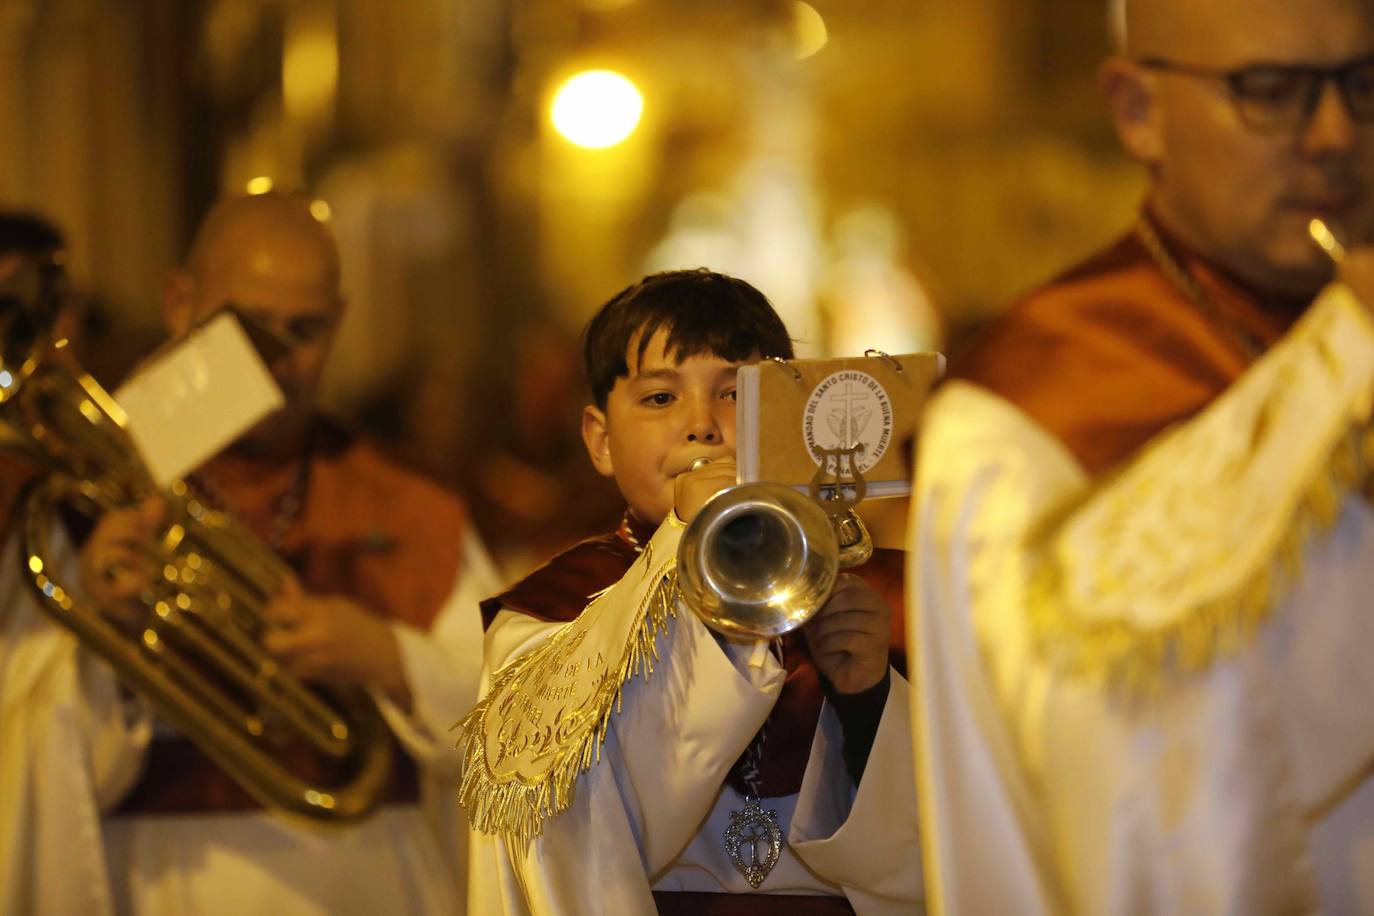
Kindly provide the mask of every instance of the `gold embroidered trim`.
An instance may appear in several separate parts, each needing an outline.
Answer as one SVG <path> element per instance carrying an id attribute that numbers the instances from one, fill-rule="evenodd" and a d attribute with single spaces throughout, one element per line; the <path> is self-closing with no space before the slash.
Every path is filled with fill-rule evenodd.
<path id="1" fill-rule="evenodd" d="M 573 803 L 577 778 L 597 761 L 613 713 L 620 710 L 623 685 L 638 673 L 650 678 L 658 654 L 656 640 L 676 613 L 678 594 L 675 559 L 659 572 L 659 581 L 644 598 L 621 656 L 601 678 L 591 698 L 570 716 L 550 725 L 551 750 L 539 755 L 553 758 L 540 777 L 529 782 L 516 775 L 502 778 L 493 772 L 486 752 L 491 703 L 500 696 L 513 697 L 524 683 L 535 680 L 541 670 L 557 670 L 586 629 L 577 629 L 575 620 L 544 643 L 519 656 L 494 675 L 492 686 L 482 701 L 457 724 L 463 732 L 457 746 L 464 759 L 458 798 L 474 830 L 503 837 L 513 850 L 525 851 L 532 839 L 541 834 L 545 821 L 564 812 Z M 518 710 L 497 711 L 502 725 L 521 714 Z M 589 613 L 605 591 L 597 594 L 583 614 Z"/>
<path id="2" fill-rule="evenodd" d="M 1028 586 L 1029 621 L 1036 652 L 1058 669 L 1099 683 L 1107 682 L 1131 695 L 1153 692 L 1166 672 L 1195 673 L 1243 648 L 1301 573 L 1304 552 L 1313 538 L 1329 530 L 1339 517 L 1342 500 L 1349 493 L 1367 491 L 1374 466 L 1374 429 L 1360 424 L 1342 436 L 1296 506 L 1270 558 L 1225 596 L 1202 603 L 1165 625 L 1149 628 L 1118 620 L 1086 620 L 1064 601 L 1062 568 L 1045 553 L 1031 569 Z"/>

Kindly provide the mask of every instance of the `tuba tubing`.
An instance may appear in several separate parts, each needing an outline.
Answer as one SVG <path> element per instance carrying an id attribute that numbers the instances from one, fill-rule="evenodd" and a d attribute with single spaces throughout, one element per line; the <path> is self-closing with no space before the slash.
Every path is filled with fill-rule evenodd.
<path id="1" fill-rule="evenodd" d="M 277 555 L 221 511 L 210 510 L 184 482 L 165 494 L 171 517 L 161 541 L 146 548 L 163 571 L 142 596 L 149 613 L 132 633 L 55 578 L 51 532 L 63 505 L 75 505 L 92 514 L 130 505 L 153 488 L 119 422 L 119 409 L 99 385 L 75 367 L 47 361 L 26 380 L 17 403 L 4 404 L 12 438 L 27 440 L 27 454 L 43 458 L 49 472 L 31 488 L 25 506 L 23 563 L 43 610 L 111 665 L 125 685 L 150 700 L 156 711 L 267 808 L 277 813 L 318 824 L 354 822 L 371 812 L 388 786 L 394 758 L 389 730 L 366 691 L 307 685 L 280 668 L 258 640 L 267 623 L 263 607 L 291 572 Z M 311 769 L 331 776 L 307 779 L 287 763 L 286 747 L 300 748 L 318 762 Z"/>

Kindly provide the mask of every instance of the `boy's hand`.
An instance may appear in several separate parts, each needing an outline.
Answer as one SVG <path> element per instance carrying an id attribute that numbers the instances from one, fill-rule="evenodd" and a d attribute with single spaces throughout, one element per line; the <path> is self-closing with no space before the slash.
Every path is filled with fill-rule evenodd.
<path id="1" fill-rule="evenodd" d="M 855 694 L 869 689 L 881 682 L 888 669 L 891 634 L 890 624 L 891 610 L 881 595 L 857 575 L 843 573 L 838 576 L 832 593 L 820 610 L 803 628 L 808 648 L 819 670 L 840 694 Z"/>
<path id="2" fill-rule="evenodd" d="M 737 480 L 736 463 L 734 457 L 722 457 L 695 470 L 689 470 L 677 475 L 674 481 L 674 501 L 676 514 L 684 523 L 690 522 L 710 498 L 720 491 L 734 485 Z"/>

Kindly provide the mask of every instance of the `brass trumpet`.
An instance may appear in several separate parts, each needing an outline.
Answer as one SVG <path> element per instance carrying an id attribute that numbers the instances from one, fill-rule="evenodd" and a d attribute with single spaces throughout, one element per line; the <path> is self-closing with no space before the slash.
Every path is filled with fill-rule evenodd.
<path id="1" fill-rule="evenodd" d="M 853 506 L 865 496 L 863 477 L 854 473 L 836 481 L 842 455 L 826 455 L 808 495 L 776 482 L 751 482 L 728 488 L 714 495 L 691 520 L 678 545 L 678 586 L 684 602 L 711 628 L 728 636 L 763 639 L 776 637 L 802 626 L 821 608 L 833 588 L 839 569 L 864 564 L 872 554 L 873 542 Z M 836 472 L 826 484 L 826 466 L 834 460 Z"/>
<path id="2" fill-rule="evenodd" d="M 20 450 L 45 473 L 28 495 L 23 530 L 23 563 L 43 609 L 107 662 L 128 686 L 148 699 L 160 714 L 271 810 L 323 822 L 347 822 L 363 817 L 376 805 L 389 779 L 393 752 L 385 724 L 366 692 L 308 686 L 279 668 L 258 642 L 268 622 L 263 608 L 291 573 L 279 557 L 224 513 L 213 508 L 183 481 L 164 494 L 170 515 L 159 542 L 146 547 L 162 573 L 142 594 L 147 616 L 132 634 L 56 578 L 50 534 L 64 505 L 92 516 L 130 505 L 156 491 L 122 425 L 124 415 L 112 398 L 43 334 L 20 335 L 32 314 L 20 297 L 0 292 L 0 447 Z M 283 761 L 304 757 L 307 762 L 299 772 Z"/>

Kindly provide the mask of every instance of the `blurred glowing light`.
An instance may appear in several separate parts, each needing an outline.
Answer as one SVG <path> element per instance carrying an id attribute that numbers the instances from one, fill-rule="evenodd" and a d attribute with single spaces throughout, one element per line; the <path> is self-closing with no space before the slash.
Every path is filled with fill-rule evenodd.
<path id="1" fill-rule="evenodd" d="M 282 60 L 282 86 L 283 100 L 288 113 L 297 118 L 310 119 L 327 113 L 333 105 L 338 82 L 338 45 L 332 22 L 328 18 L 313 15 L 303 17 L 302 21 L 290 23 Z"/>
<path id="2" fill-rule="evenodd" d="M 333 214 L 330 206 L 324 199 L 315 199 L 310 203 L 309 208 L 311 214 L 318 222 L 328 222 Z"/>
<path id="3" fill-rule="evenodd" d="M 795 56 L 799 59 L 805 59 L 819 52 L 828 42 L 828 31 L 823 19 L 817 10 L 808 3 L 799 1 L 793 3 L 793 35 Z"/>
<path id="4" fill-rule="evenodd" d="M 274 185 L 273 179 L 268 176 L 259 176 L 251 179 L 246 183 L 246 190 L 248 194 L 255 195 L 265 194 L 269 192 L 273 189 Z"/>
<path id="5" fill-rule="evenodd" d="M 551 110 L 551 120 L 556 130 L 566 139 L 578 146 L 595 149 L 608 148 L 626 140 L 637 126 L 643 112 L 643 97 L 634 84 L 621 74 L 608 70 L 592 70 L 576 74 L 563 83 L 555 93 Z"/>

